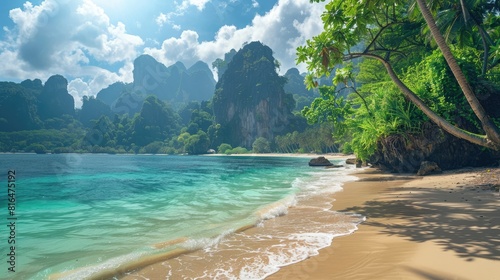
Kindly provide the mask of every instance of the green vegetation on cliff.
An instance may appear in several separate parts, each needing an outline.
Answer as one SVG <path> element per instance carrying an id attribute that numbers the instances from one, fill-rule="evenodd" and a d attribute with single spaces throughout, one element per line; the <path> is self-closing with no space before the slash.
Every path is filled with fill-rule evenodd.
<path id="1" fill-rule="evenodd" d="M 324 125 L 307 126 L 305 119 L 296 112 L 292 114 L 296 103 L 292 94 L 285 93 L 284 88 L 287 84 L 294 84 L 286 88 L 293 91 L 298 90 L 296 95 L 310 94 L 303 84 L 303 78 L 296 69 L 288 72 L 288 78 L 279 76 L 276 69 L 279 64 L 272 56 L 272 50 L 258 42 L 247 43 L 238 53 L 234 50 L 225 55 L 225 59 L 214 62 L 221 77 L 213 99 L 201 101 L 188 97 L 198 88 L 208 91 L 212 75 L 205 63 L 197 63 L 187 70 L 181 62 L 166 68 L 149 56 L 142 56 L 136 59 L 133 84 L 116 83 L 100 91 L 96 98 L 83 96 L 81 109 L 74 109 L 73 99 L 68 93 L 66 79 L 59 75 L 53 76 L 44 84 L 39 80 L 27 80 L 21 83 L 0 83 L 0 106 L 3 110 L 0 114 L 0 152 L 66 153 L 71 152 L 114 153 L 176 153 L 201 154 L 213 151 L 230 154 L 241 154 L 251 152 L 265 153 L 273 151 L 286 152 L 334 152 L 338 150 L 332 139 L 332 130 Z M 170 92 L 165 86 L 179 86 L 183 84 L 180 88 L 187 89 L 187 102 L 177 102 L 175 98 L 181 91 Z M 189 82 L 186 77 L 196 78 L 200 83 Z M 179 80 L 169 82 L 175 75 Z M 174 110 L 175 101 L 178 107 Z"/>

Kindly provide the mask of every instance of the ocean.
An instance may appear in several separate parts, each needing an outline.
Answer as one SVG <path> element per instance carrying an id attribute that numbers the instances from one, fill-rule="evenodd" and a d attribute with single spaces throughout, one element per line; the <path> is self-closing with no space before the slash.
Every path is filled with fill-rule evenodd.
<path id="1" fill-rule="evenodd" d="M 351 168 L 312 168 L 307 165 L 310 158 L 292 157 L 117 155 L 93 154 L 0 154 L 1 181 L 4 187 L 0 199 L 1 238 L 0 279 L 95 279 L 100 278 L 135 279 L 140 276 L 144 279 L 261 279 L 277 271 L 280 267 L 300 261 L 317 254 L 319 249 L 329 246 L 334 237 L 352 233 L 365 218 L 354 213 L 340 213 L 329 210 L 334 201 L 329 194 L 341 191 L 343 183 L 354 179 Z M 15 171 L 14 182 L 8 186 L 9 170 Z M 341 164 L 341 158 L 334 163 Z"/>

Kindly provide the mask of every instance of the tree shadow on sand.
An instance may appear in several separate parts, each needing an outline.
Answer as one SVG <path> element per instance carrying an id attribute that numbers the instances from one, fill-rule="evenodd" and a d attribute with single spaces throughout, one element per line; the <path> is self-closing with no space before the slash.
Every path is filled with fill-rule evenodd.
<path id="1" fill-rule="evenodd" d="M 380 201 L 369 201 L 360 207 L 353 207 L 342 210 L 361 214 L 366 216 L 367 220 L 364 224 L 383 228 L 382 233 L 390 235 L 397 235 L 416 242 L 435 241 L 445 250 L 452 250 L 460 257 L 464 258 L 468 261 L 473 261 L 475 257 L 493 260 L 500 260 L 500 200 L 497 193 L 477 187 L 457 187 L 448 189 L 395 188 L 387 190 L 389 194 L 395 196 L 396 200 Z M 392 223 L 390 219 L 404 219 L 404 223 Z M 480 203 L 480 207 L 472 206 L 471 202 Z M 389 220 L 380 222 L 375 218 L 384 218 Z"/>

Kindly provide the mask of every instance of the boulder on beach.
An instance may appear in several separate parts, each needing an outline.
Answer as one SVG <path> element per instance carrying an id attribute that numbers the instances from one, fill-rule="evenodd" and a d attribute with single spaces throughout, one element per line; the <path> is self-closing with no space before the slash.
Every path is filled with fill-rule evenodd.
<path id="1" fill-rule="evenodd" d="M 419 169 L 417 173 L 418 176 L 425 176 L 431 174 L 435 174 L 442 173 L 442 172 L 441 168 L 437 165 L 437 163 L 429 161 L 423 161 L 421 164 Z"/>
<path id="2" fill-rule="evenodd" d="M 329 160 L 322 156 L 322 157 L 315 158 L 310 160 L 309 162 L 309 166 L 333 166 L 333 165 Z"/>
<path id="3" fill-rule="evenodd" d="M 352 165 L 356 164 L 357 159 L 355 158 L 350 158 L 346 159 L 346 164 L 352 164 Z"/>

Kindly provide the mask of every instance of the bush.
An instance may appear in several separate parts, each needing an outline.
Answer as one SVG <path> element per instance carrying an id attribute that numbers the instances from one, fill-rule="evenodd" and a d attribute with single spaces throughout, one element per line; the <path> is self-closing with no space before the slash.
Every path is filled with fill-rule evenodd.
<path id="1" fill-rule="evenodd" d="M 58 147 L 54 149 L 53 148 L 53 153 L 59 154 L 62 153 L 72 153 L 75 151 L 70 147 Z"/>
<path id="2" fill-rule="evenodd" d="M 26 147 L 25 151 L 30 152 L 34 152 L 38 154 L 45 154 L 47 151 L 46 147 L 40 144 L 35 144 L 37 143 L 33 144 L 32 144 L 27 147 Z"/>
<path id="3" fill-rule="evenodd" d="M 222 144 L 218 147 L 218 153 L 221 154 L 225 154 L 227 150 L 232 150 L 232 146 L 230 144 L 224 143 Z"/>
<path id="4" fill-rule="evenodd" d="M 190 154 L 206 154 L 210 144 L 210 141 L 206 133 L 200 130 L 197 134 L 193 135 L 190 136 L 187 140 L 185 146 L 185 151 L 189 153 Z"/>
<path id="5" fill-rule="evenodd" d="M 352 154 L 353 152 L 353 150 L 351 144 L 348 142 L 344 143 L 344 144 L 342 148 L 342 153 L 345 154 Z"/>
<path id="6" fill-rule="evenodd" d="M 170 147 L 164 146 L 160 151 L 161 154 L 167 154 L 172 155 L 177 153 L 176 149 L 172 147 Z"/>
<path id="7" fill-rule="evenodd" d="M 237 147 L 235 148 L 230 150 L 226 150 L 225 154 L 246 154 L 250 152 L 245 148 L 243 147 Z"/>
<path id="8" fill-rule="evenodd" d="M 151 143 L 140 149 L 140 153 L 154 154 L 161 153 L 161 150 L 164 144 L 160 141 L 155 141 Z"/>
<path id="9" fill-rule="evenodd" d="M 269 141 L 267 139 L 263 137 L 260 137 L 256 139 L 252 145 L 253 151 L 256 153 L 269 153 L 271 152 L 270 145 Z"/>

